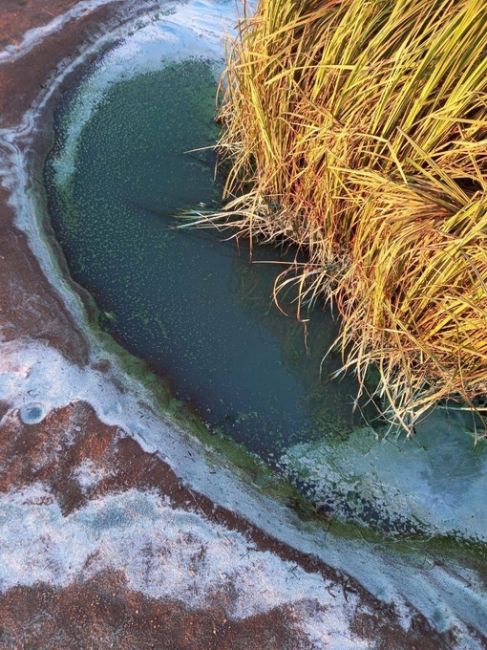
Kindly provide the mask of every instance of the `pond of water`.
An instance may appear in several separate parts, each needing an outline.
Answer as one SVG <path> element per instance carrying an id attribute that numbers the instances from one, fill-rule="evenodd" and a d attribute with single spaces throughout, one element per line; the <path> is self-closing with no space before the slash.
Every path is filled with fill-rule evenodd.
<path id="1" fill-rule="evenodd" d="M 196 38 L 193 26 L 208 34 L 207 6 L 188 17 L 191 2 L 168 20 L 163 19 L 136 32 L 126 45 L 112 50 L 86 74 L 77 88 L 63 95 L 56 117 L 56 141 L 44 167 L 51 221 L 73 278 L 96 299 L 103 328 L 168 382 L 174 396 L 191 406 L 214 434 L 226 435 L 262 457 L 295 483 L 320 509 L 341 519 L 380 528 L 382 532 L 461 537 L 486 543 L 485 492 L 487 488 L 487 445 L 474 445 L 463 415 L 438 411 L 420 425 L 414 439 L 378 436 L 376 428 L 365 425 L 377 416 L 373 409 L 352 411 L 358 387 L 351 375 L 339 381 L 329 378 L 342 362 L 336 353 L 322 359 L 336 335 L 338 325 L 328 310 L 315 308 L 306 329 L 296 319 L 292 295 L 281 296 L 282 314 L 272 302 L 273 281 L 292 253 L 272 248 L 239 243 L 214 230 L 181 229 L 181 214 L 189 210 L 213 210 L 220 206 L 221 184 L 215 176 L 215 159 L 211 149 L 219 134 L 214 120 L 217 79 L 221 64 L 221 44 L 215 45 L 215 38 Z"/>
<path id="2" fill-rule="evenodd" d="M 218 209 L 221 187 L 216 177 L 213 151 L 190 151 L 214 144 L 218 130 L 214 121 L 216 86 L 215 73 L 209 61 L 197 59 L 178 62 L 112 85 L 81 133 L 77 147 L 76 167 L 68 182 L 61 182 L 59 152 L 63 146 L 63 127 L 68 123 L 71 104 L 68 98 L 58 116 L 59 143 L 47 164 L 52 224 L 64 249 L 73 278 L 92 293 L 104 315 L 104 326 L 129 350 L 147 361 L 150 367 L 169 380 L 174 395 L 194 406 L 210 427 L 225 432 L 254 451 L 273 455 L 300 441 L 349 432 L 360 416 L 353 414 L 352 405 L 357 388 L 352 379 L 330 381 L 330 374 L 341 366 L 338 355 L 330 355 L 320 369 L 322 359 L 337 333 L 337 326 L 329 312 L 315 310 L 307 332 L 295 317 L 296 308 L 290 296 L 281 296 L 281 305 L 289 315 L 285 315 L 272 304 L 272 286 L 288 254 L 268 247 L 254 247 L 252 253 L 247 242 L 224 241 L 224 234 L 211 230 L 179 229 L 178 214 L 187 209 Z"/>

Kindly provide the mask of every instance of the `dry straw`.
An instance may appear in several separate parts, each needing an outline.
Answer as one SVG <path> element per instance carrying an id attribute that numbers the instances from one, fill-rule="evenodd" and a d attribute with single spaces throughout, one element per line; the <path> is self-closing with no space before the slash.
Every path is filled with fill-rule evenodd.
<path id="1" fill-rule="evenodd" d="M 224 212 L 214 217 L 237 225 L 243 234 L 269 241 L 290 241 L 310 262 L 295 267 L 296 275 L 280 275 L 278 288 L 293 280 L 299 283 L 301 304 L 322 297 L 335 300 L 343 320 L 340 340 L 345 368 L 354 368 L 364 389 L 367 368 L 373 363 L 381 375 L 377 391 L 389 415 L 410 431 L 417 419 L 439 400 L 452 399 L 474 407 L 487 392 L 487 1 L 481 0 L 260 0 L 256 14 L 241 21 L 239 32 L 228 53 L 221 116 L 224 127 L 219 149 L 230 165 L 225 191 L 227 202 Z"/>

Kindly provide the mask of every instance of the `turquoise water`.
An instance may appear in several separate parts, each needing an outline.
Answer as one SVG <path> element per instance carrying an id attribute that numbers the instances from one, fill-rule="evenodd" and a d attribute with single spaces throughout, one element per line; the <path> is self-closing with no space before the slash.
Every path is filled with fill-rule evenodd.
<path id="1" fill-rule="evenodd" d="M 182 211 L 219 208 L 221 188 L 211 149 L 192 151 L 213 145 L 219 133 L 214 121 L 216 85 L 213 62 L 189 58 L 143 74 L 138 73 L 111 84 L 88 115 L 91 88 L 96 86 L 97 71 L 63 99 L 57 112 L 55 146 L 46 162 L 45 174 L 52 225 L 64 251 L 72 277 L 90 292 L 99 306 L 101 325 L 131 352 L 144 360 L 170 386 L 172 394 L 196 411 L 212 433 L 226 436 L 257 453 L 295 483 L 322 513 L 379 529 L 384 533 L 467 537 L 484 543 L 487 538 L 485 519 L 485 490 L 487 486 L 487 444 L 474 445 L 461 416 L 438 411 L 418 426 L 417 436 L 408 440 L 391 436 L 386 441 L 364 423 L 377 416 L 370 406 L 363 417 L 351 408 L 358 388 L 350 375 L 339 381 L 329 379 L 342 361 L 333 353 L 320 365 L 338 330 L 331 313 L 317 308 L 309 315 L 308 331 L 296 320 L 292 294 L 280 298 L 287 317 L 272 302 L 273 282 L 291 253 L 257 245 L 251 254 L 247 242 L 227 239 L 232 233 L 180 228 Z"/>
<path id="2" fill-rule="evenodd" d="M 320 371 L 321 359 L 336 335 L 337 326 L 329 312 L 314 312 L 306 340 L 304 326 L 296 320 L 292 295 L 282 296 L 282 305 L 290 316 L 283 315 L 272 302 L 272 286 L 284 260 L 290 258 L 283 251 L 256 246 L 251 257 L 247 242 L 223 241 L 224 235 L 213 230 L 177 229 L 181 210 L 219 208 L 221 187 L 215 176 L 215 159 L 211 150 L 188 152 L 215 143 L 219 131 L 214 121 L 216 82 L 210 62 L 195 59 L 169 65 L 158 71 L 142 74 L 112 85 L 80 133 L 74 173 L 66 179 L 59 162 L 78 97 L 66 97 L 57 115 L 57 144 L 45 166 L 52 222 L 74 279 L 91 292 L 103 313 L 103 326 L 134 354 L 146 360 L 152 369 L 168 380 L 174 395 L 192 406 L 213 431 L 225 433 L 265 457 L 277 457 L 283 449 L 299 441 L 346 434 L 361 417 L 351 411 L 356 388 L 352 379 L 330 381 L 330 373 L 340 367 L 338 355 L 329 356 Z"/>

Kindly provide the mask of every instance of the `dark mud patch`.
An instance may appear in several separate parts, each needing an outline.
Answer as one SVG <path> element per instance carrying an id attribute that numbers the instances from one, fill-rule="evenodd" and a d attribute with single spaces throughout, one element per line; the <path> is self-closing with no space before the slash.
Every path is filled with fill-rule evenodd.
<path id="1" fill-rule="evenodd" d="M 59 589 L 41 585 L 32 588 L 20 587 L 12 589 L 0 597 L 0 643 L 3 648 L 33 648 L 73 650 L 116 648 L 122 650 L 157 648 L 167 650 L 293 650 L 308 647 L 308 643 L 297 622 L 291 607 L 276 608 L 267 613 L 237 621 L 228 620 L 223 609 L 218 607 L 198 610 L 190 610 L 176 601 L 153 600 L 129 589 L 122 575 L 107 570 L 86 582 Z"/>
<path id="2" fill-rule="evenodd" d="M 78 0 L 3 0 L 0 9 L 0 50 L 8 46 L 18 47 L 21 42 L 24 35 L 28 30 L 38 27 L 43 26 L 51 21 L 54 17 L 59 15 L 75 5 Z"/>

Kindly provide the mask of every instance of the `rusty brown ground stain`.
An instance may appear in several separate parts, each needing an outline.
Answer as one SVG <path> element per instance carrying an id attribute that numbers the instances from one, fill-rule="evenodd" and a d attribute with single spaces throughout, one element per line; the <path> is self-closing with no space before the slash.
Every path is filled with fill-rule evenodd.
<path id="1" fill-rule="evenodd" d="M 302 646 L 306 640 L 293 625 L 293 611 L 286 607 L 279 607 L 267 613 L 254 616 L 243 621 L 229 621 L 223 610 L 215 607 L 203 610 L 189 610 L 178 602 L 155 601 L 129 589 L 120 573 L 108 571 L 80 585 L 75 584 L 63 589 L 55 590 L 49 587 L 26 588 L 22 587 L 13 589 L 0 599 L 0 609 L 3 613 L 0 640 L 4 647 L 78 650 L 113 647 L 119 650 L 132 650 L 136 648 L 170 650 L 293 650 Z"/>
<path id="2" fill-rule="evenodd" d="M 377 643 L 377 648 L 388 650 L 391 646 L 383 645 L 387 639 L 394 640 L 394 650 L 414 648 L 429 650 L 447 647 L 447 638 L 436 634 L 421 616 L 415 618 L 408 634 L 395 622 L 394 611 L 372 598 L 359 585 L 339 574 L 314 557 L 303 554 L 277 541 L 254 526 L 221 507 L 216 507 L 207 497 L 185 487 L 167 464 L 163 463 L 158 456 L 144 452 L 134 439 L 118 429 L 101 423 L 91 407 L 84 403 L 78 402 L 53 412 L 40 424 L 24 425 L 16 412 L 7 413 L 0 428 L 0 491 L 4 492 L 40 481 L 51 489 L 65 515 L 82 506 L 90 499 L 134 488 L 142 490 L 156 490 L 163 496 L 168 495 L 173 506 L 192 510 L 230 529 L 239 531 L 256 544 L 260 550 L 276 552 L 282 559 L 295 562 L 305 570 L 319 572 L 327 579 L 338 581 L 350 594 L 359 595 L 368 605 L 370 613 L 361 615 L 354 623 L 354 632 Z M 75 476 L 75 469 L 87 460 L 106 477 L 90 488 L 82 490 Z M 274 648 L 273 645 L 247 645 L 248 648 Z M 25 597 L 29 590 L 21 589 L 14 592 L 19 596 Z M 51 589 L 41 587 L 40 592 L 51 593 Z M 78 597 L 85 587 L 78 584 Z M 57 601 L 50 598 L 49 605 L 54 607 Z M 252 627 L 254 619 L 247 619 L 247 624 Z M 194 649 L 207 647 L 195 644 Z M 209 647 L 227 648 L 223 645 Z"/>
<path id="3" fill-rule="evenodd" d="M 29 250 L 25 235 L 14 226 L 14 211 L 8 203 L 9 192 L 0 187 L 0 324 L 5 341 L 27 337 L 43 341 L 61 350 L 68 358 L 77 363 L 87 362 L 87 345 L 55 289 L 48 283 L 36 259 Z M 20 123 L 23 115 L 30 107 L 58 64 L 86 39 L 89 33 L 98 22 L 104 20 L 119 7 L 119 3 L 101 7 L 93 12 L 67 24 L 62 30 L 41 42 L 22 58 L 0 63 L 0 127 L 13 127 Z M 19 39 L 19 35 L 28 28 L 45 24 L 65 8 L 76 3 L 72 0 L 51 0 L 19 2 L 1 0 L 0 17 L 0 32 L 4 39 Z"/>
<path id="4" fill-rule="evenodd" d="M 52 19 L 61 14 L 76 4 L 77 0 L 2 0 L 0 7 L 0 48 L 10 45 L 18 45 L 22 40 L 24 34 L 29 30 L 49 23 Z"/>

